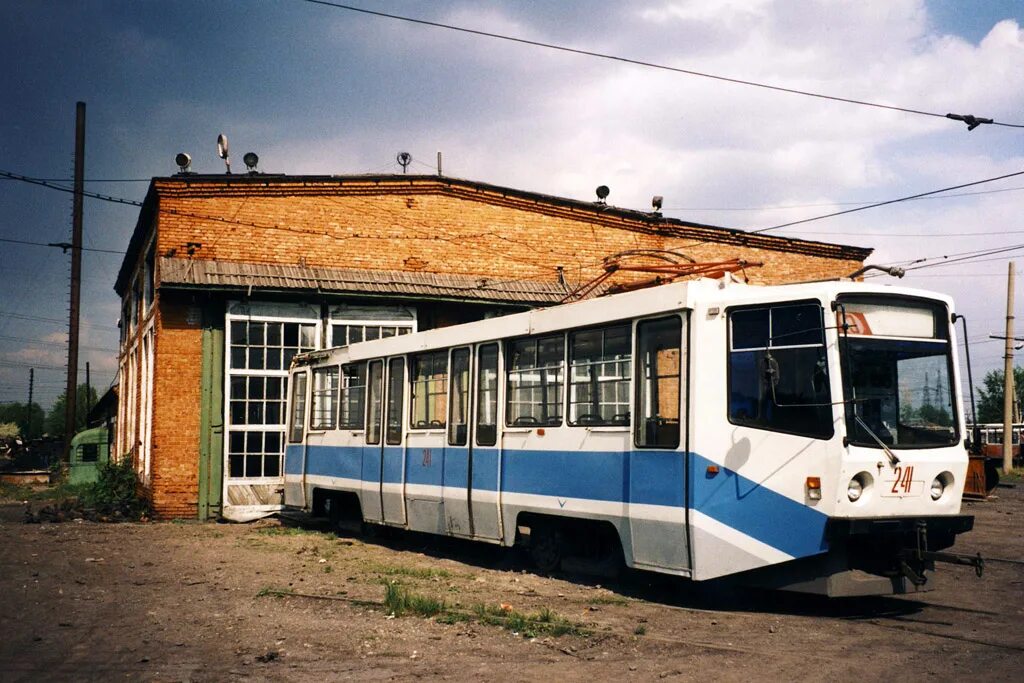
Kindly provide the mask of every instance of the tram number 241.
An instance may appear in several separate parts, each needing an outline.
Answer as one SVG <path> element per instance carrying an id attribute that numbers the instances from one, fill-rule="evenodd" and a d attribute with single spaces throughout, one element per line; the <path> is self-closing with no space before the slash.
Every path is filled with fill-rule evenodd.
<path id="1" fill-rule="evenodd" d="M 915 482 L 913 480 L 913 476 L 914 466 L 903 467 L 898 465 L 895 469 L 895 478 L 891 483 L 891 494 L 896 495 L 906 495 L 911 493 L 912 486 Z"/>

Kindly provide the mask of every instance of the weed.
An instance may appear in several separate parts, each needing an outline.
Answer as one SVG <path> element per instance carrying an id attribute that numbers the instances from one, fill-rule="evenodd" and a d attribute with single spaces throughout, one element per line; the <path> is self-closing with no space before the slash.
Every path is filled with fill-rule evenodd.
<path id="1" fill-rule="evenodd" d="M 397 617 L 412 614 L 428 617 L 432 617 L 445 612 L 446 608 L 444 601 L 410 592 L 398 583 L 386 583 L 385 588 L 384 606 L 386 612 Z"/>
<path id="2" fill-rule="evenodd" d="M 645 625 L 639 624 L 633 631 L 635 635 L 641 636 L 646 634 L 647 630 Z"/>
<path id="3" fill-rule="evenodd" d="M 269 586 L 267 586 L 262 588 L 257 592 L 256 597 L 269 597 L 284 598 L 290 591 Z"/>
<path id="4" fill-rule="evenodd" d="M 325 540 L 330 540 L 334 538 L 332 534 L 296 527 L 281 526 L 277 527 L 256 528 L 255 533 L 268 536 L 310 536 L 323 538 Z"/>
<path id="5" fill-rule="evenodd" d="M 324 565 L 322 569 L 323 573 L 332 573 L 333 570 L 331 565 Z"/>
<path id="6" fill-rule="evenodd" d="M 452 573 L 443 569 L 426 568 L 399 566 L 376 564 L 370 564 L 367 569 L 386 576 L 398 576 L 423 579 L 438 578 L 448 578 L 452 577 Z"/>
<path id="7" fill-rule="evenodd" d="M 592 605 L 617 605 L 619 606 L 628 604 L 628 600 L 622 596 L 614 595 L 607 595 L 605 596 L 596 596 L 588 599 L 586 602 Z"/>
<path id="8" fill-rule="evenodd" d="M 486 624 L 499 626 L 507 630 L 520 634 L 525 638 L 534 638 L 542 635 L 559 636 L 568 634 L 579 635 L 585 635 L 589 632 L 580 624 L 571 622 L 565 618 L 555 613 L 546 607 L 535 613 L 526 614 L 516 611 L 478 604 L 474 608 L 473 612 L 478 621 Z"/>

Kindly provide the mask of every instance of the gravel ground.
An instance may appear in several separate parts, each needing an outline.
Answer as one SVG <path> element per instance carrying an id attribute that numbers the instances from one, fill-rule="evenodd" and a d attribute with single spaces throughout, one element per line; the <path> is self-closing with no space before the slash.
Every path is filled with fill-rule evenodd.
<path id="1" fill-rule="evenodd" d="M 965 505 L 965 512 L 976 515 L 975 531 L 962 537 L 954 552 L 980 552 L 990 559 L 981 580 L 970 567 L 941 566 L 928 592 L 908 597 L 838 600 L 714 589 L 670 578 L 635 572 L 610 585 L 576 575 L 541 576 L 530 571 L 518 554 L 492 547 L 407 534 L 384 540 L 343 537 L 268 520 L 248 525 L 181 523 L 104 524 L 88 522 L 24 524 L 24 503 L 0 499 L 0 681 L 69 680 L 390 680 L 394 679 L 583 680 L 827 680 L 932 679 L 1021 680 L 1024 661 L 1024 486 L 997 489 L 997 499 Z M 442 617 L 390 615 L 383 604 L 386 585 L 445 603 Z"/>

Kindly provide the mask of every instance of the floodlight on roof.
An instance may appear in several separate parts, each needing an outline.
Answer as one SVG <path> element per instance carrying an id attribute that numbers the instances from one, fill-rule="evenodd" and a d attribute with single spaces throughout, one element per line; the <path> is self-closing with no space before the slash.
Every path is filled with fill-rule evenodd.
<path id="1" fill-rule="evenodd" d="M 188 153 L 180 152 L 175 157 L 175 162 L 179 169 L 179 173 L 186 174 L 190 172 L 191 161 L 191 157 Z"/>

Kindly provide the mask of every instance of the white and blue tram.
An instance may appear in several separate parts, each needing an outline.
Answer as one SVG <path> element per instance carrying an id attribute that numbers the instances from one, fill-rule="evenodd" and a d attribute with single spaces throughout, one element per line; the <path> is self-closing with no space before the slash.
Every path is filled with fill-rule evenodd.
<path id="1" fill-rule="evenodd" d="M 845 281 L 767 287 L 699 279 L 298 356 L 291 369 L 285 476 L 285 506 L 336 518 L 509 545 L 525 539 L 538 566 L 552 570 L 566 552 L 619 551 L 627 566 L 705 580 L 734 575 L 758 585 L 839 595 L 903 592 L 920 585 L 958 533 L 970 530 L 974 518 L 960 514 L 967 460 L 951 299 L 931 292 Z"/>

